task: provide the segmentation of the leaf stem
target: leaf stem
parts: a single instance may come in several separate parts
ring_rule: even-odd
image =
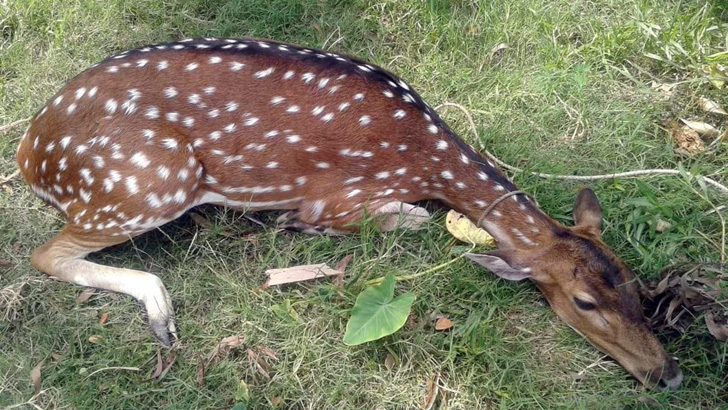
[[[460,259],[464,257],[465,253],[464,253],[448,261],[433,267],[421,272],[409,275],[401,276],[395,276],[396,281],[410,280],[441,270],[450,265],[454,263]],[[379,278],[372,279],[366,282],[367,285],[375,285],[380,283],[384,280],[384,276]],[[476,245],[474,244],[468,252],[471,252],[475,249]]]

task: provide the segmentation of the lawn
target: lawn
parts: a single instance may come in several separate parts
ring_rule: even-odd
[[[533,284],[506,282],[462,259],[438,272],[397,284],[397,292],[412,291],[417,297],[407,325],[393,336],[353,348],[341,342],[349,312],[366,281],[392,273],[405,276],[456,258],[463,246],[453,246],[440,210],[424,231],[380,233],[365,226],[362,234],[343,238],[306,236],[274,228],[275,213],[242,214],[215,207],[198,209],[204,224],[185,216],[161,229],[91,257],[101,263],[158,273],[173,297],[181,339],[172,352],[161,350],[162,359],[175,361],[161,377],[154,377],[158,351],[138,304],[131,298],[99,291],[80,303],[81,288],[52,280],[28,266],[29,253],[61,229],[61,217],[35,197],[19,177],[0,188],[0,407],[31,409],[232,409],[242,381],[249,387],[251,409],[415,409],[426,398],[428,381],[439,374],[440,394],[433,409],[728,409],[728,343],[714,341],[700,318],[683,334],[659,334],[685,373],[685,383],[675,392],[650,392],[557,319]],[[464,106],[474,117],[478,135],[472,135],[460,111],[441,112],[463,139],[483,145],[505,162],[537,172],[585,175],[649,168],[674,168],[728,182],[728,141],[691,156],[677,153],[665,121],[684,117],[728,129],[728,117],[702,112],[696,98],[705,97],[728,108],[728,92],[707,80],[705,69],[728,64],[728,6],[722,1],[632,0],[397,1],[309,0],[9,0],[0,2],[0,125],[33,115],[68,79],[112,53],[154,42],[204,36],[268,38],[357,55],[400,74],[433,106],[450,101]],[[604,238],[643,280],[654,278],[663,267],[680,262],[720,262],[725,230],[712,206],[728,203],[728,196],[684,177],[654,176],[591,182],[605,209]],[[334,263],[353,253],[343,288],[325,280],[262,290],[265,269],[308,263]],[[582,183],[539,178],[524,172],[511,174],[518,186],[537,197],[543,209],[559,221],[571,223],[571,206]],[[12,174],[21,125],[0,136],[0,176]],[[199,366],[223,337],[244,334],[244,343],[207,368],[200,383]],[[452,331],[435,332],[433,319],[442,313],[455,322]],[[30,373],[41,362],[42,385],[35,395]],[[652,229],[659,218],[671,224],[663,233]]]

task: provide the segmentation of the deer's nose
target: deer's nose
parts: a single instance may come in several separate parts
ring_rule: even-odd
[[[676,361],[672,359],[668,359],[660,368],[656,369],[652,372],[652,380],[657,379],[657,387],[662,390],[676,390],[681,384],[684,378],[683,372],[680,370]]]

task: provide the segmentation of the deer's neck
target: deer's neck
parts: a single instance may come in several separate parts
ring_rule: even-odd
[[[503,174],[494,164],[457,137],[452,134],[453,142],[458,145],[459,155],[458,161],[451,161],[435,178],[440,185],[444,195],[440,198],[488,231],[498,242],[500,246],[522,249],[532,250],[545,245],[552,235],[553,228],[559,224],[541,210],[534,199],[525,194],[516,194],[505,197],[509,192],[518,191],[518,187]]]

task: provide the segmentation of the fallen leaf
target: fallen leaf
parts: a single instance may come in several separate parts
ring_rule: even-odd
[[[99,320],[99,324],[102,325],[103,325],[108,321],[109,317],[109,313],[106,312],[102,314]]]
[[[240,382],[235,394],[235,400],[239,403],[243,403],[247,404],[250,400],[250,396],[249,389],[247,385],[244,380],[240,380]]]
[[[676,83],[660,83],[652,80],[650,87],[654,90],[660,93],[664,96],[664,100],[670,98],[674,93],[675,88],[680,84]]]
[[[9,197],[10,196],[14,193],[13,188],[8,185],[2,185],[3,189]]]
[[[445,317],[440,317],[437,321],[435,325],[435,329],[439,331],[447,330],[453,327],[453,322],[447,318]]]
[[[704,315],[708,332],[717,339],[721,337],[728,337],[728,319],[724,315],[722,301],[727,297],[723,279],[726,274],[726,265],[700,263],[702,264],[680,264],[666,267],[659,274],[660,280],[653,280],[641,285],[640,293],[645,297],[643,301],[644,311],[655,329],[661,331],[670,330],[682,334],[691,326],[697,317]]]
[[[394,356],[391,354],[387,354],[387,356],[385,358],[384,364],[385,368],[389,371],[391,371],[394,366],[396,361]]]
[[[704,135],[710,137],[718,135],[720,131],[710,124],[703,122],[687,120],[681,118],[680,121],[681,121],[690,128],[696,131],[700,135]]]
[[[52,352],[51,355],[51,356],[54,360],[59,361],[62,359],[62,355],[61,354],[56,352]]]
[[[439,373],[435,373],[434,377],[427,380],[426,393],[424,400],[420,404],[420,409],[425,410],[431,410],[436,400],[437,396],[439,392]]]
[[[208,219],[198,213],[194,212],[189,212],[189,214],[194,223],[204,229],[211,229],[213,225],[212,224]]]
[[[278,361],[278,359],[274,352],[270,349],[266,347],[261,347],[257,349],[259,353],[260,353],[270,358],[275,361]]]
[[[206,370],[206,361],[201,357],[198,358],[196,373],[196,379],[198,387],[204,387],[204,378]]]
[[[90,299],[95,293],[95,289],[93,288],[85,288],[80,294],[77,298],[76,301],[79,303],[84,303]]]
[[[728,115],[728,113],[718,104],[704,97],[699,97],[698,104],[701,109],[706,112],[723,115]]]
[[[720,318],[718,314],[713,312],[706,314],[705,319],[707,327],[711,335],[713,335],[716,339],[720,341],[724,341],[728,340],[728,321],[726,317]]]
[[[491,56],[495,55],[500,52],[509,48],[508,44],[506,43],[499,43],[491,49]]]
[[[279,269],[270,269],[266,271],[268,278],[262,287],[265,289],[270,286],[279,285],[304,281],[320,278],[328,276],[342,275],[343,272],[332,269],[325,264],[316,264],[314,265],[303,265]]]
[[[495,244],[493,237],[484,230],[478,227],[467,217],[451,209],[446,216],[446,228],[454,237],[463,242],[466,242],[475,245],[486,245],[491,246]]]
[[[34,390],[34,394],[38,394],[41,389],[41,384],[42,380],[41,375],[41,369],[44,361],[41,361],[31,370],[30,375]]]
[[[208,368],[211,363],[216,362],[220,360],[224,357],[232,350],[239,346],[244,342],[245,338],[244,334],[237,334],[239,335],[234,335],[223,338],[217,345],[208,355],[207,360]]]
[[[6,259],[0,258],[0,268],[9,268],[13,266],[13,265],[10,261]]]
[[[271,368],[256,352],[251,349],[247,349],[246,352],[249,360],[251,364],[261,376],[268,380],[272,379],[271,378],[270,373]]]
[[[657,223],[654,230],[660,233],[663,233],[673,226],[672,225],[671,223],[659,217]],[[652,221],[648,221],[648,224],[652,225],[653,223]]]
[[[277,396],[275,398],[274,396],[272,400],[271,398],[271,403],[274,408],[276,408],[280,406],[281,402],[281,397]]]
[[[675,152],[679,154],[691,156],[704,151],[705,149],[703,142],[696,131],[687,126],[673,126],[671,129],[672,138],[676,146]]]
[[[89,335],[88,341],[93,344],[97,344],[101,342],[103,339],[103,337],[99,335],[91,335],[90,337]]]
[[[663,219],[659,219],[656,228],[655,228],[657,232],[663,233],[673,226],[671,224]]]
[[[353,258],[354,254],[351,254],[347,255],[343,258],[335,265],[334,270],[344,273],[345,272],[348,265]]]
[[[163,370],[163,362],[161,354],[161,350],[157,347],[157,361],[156,365],[155,370],[152,376],[155,379],[161,375]]]
[[[335,265],[334,270],[342,273],[333,277],[332,281],[335,286],[339,287],[343,287],[344,283],[344,278],[346,269],[353,258],[354,254],[349,254],[343,258]]]
[[[166,374],[170,369],[175,362],[176,362],[177,354],[175,351],[171,351],[165,358],[162,358],[161,349],[157,348],[157,364],[154,372],[152,377],[158,381],[163,379]]]
[[[708,78],[712,85],[719,89],[722,89],[728,79],[725,68],[720,64],[714,63],[704,68],[704,72],[707,74]]]
[[[322,39],[326,37],[324,31],[321,27],[321,26],[315,23],[313,23],[312,26],[317,32],[318,33],[320,38]]]

